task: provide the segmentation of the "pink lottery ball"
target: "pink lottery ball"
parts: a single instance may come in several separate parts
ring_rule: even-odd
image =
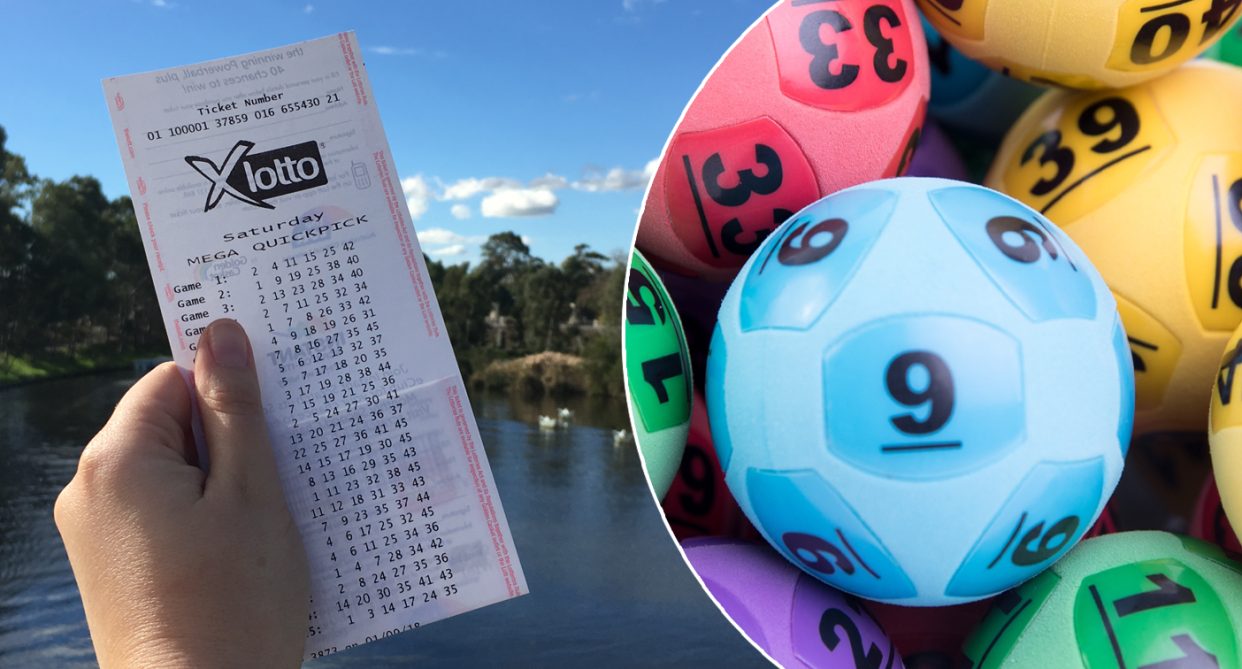
[[[911,0],[840,0],[830,3],[781,0],[747,31],[722,58],[687,106],[665,149],[645,201],[635,244],[657,268],[716,281],[729,281],[768,234],[793,213],[824,196],[853,185],[905,173],[918,142],[930,90],[927,49],[917,9]]]
[[[740,629],[783,668],[854,669],[858,666],[904,668],[897,649],[862,600],[839,591],[803,573],[768,546],[733,538],[702,537],[685,540],[681,545],[689,562],[715,599]],[[864,665],[857,665],[854,658],[867,658]]]

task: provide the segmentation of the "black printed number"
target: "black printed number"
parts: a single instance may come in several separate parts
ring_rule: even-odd
[[[988,221],[986,229],[990,238],[998,249],[1006,256],[1012,260],[1026,264],[1033,263],[1039,260],[1042,247],[1054,261],[1059,258],[1057,243],[1037,226],[1020,218],[1009,216],[998,216]],[[1016,233],[1024,241],[1018,246],[1011,246],[1005,237],[1006,233]],[[1038,241],[1031,236],[1038,237]]]
[[[715,481],[710,461],[703,449],[694,444],[687,443],[679,471],[681,478],[686,487],[700,494],[697,500],[693,493],[681,493],[679,499],[683,508],[686,512],[696,516],[706,516],[710,511],[714,503],[715,493]]]
[[[833,544],[813,535],[794,532],[789,532],[782,535],[782,540],[789,551],[796,556],[807,568],[826,575],[833,575],[839,568],[845,575],[852,575],[855,571],[855,567],[845,554]],[[809,560],[804,553],[810,555],[813,559]]]
[[[667,403],[670,399],[665,383],[668,379],[675,378],[684,374],[681,355],[679,352],[642,362],[641,367],[644,381],[651,385],[658,398],[659,404]]]
[[[1235,228],[1242,232],[1242,178],[1233,182],[1228,191],[1227,207]],[[1231,265],[1228,276],[1228,292],[1231,300],[1237,307],[1242,307],[1242,257],[1238,257]]]
[[[816,263],[829,255],[838,248],[848,233],[849,225],[844,219],[834,218],[812,225],[808,222],[797,225],[783,241],[777,254],[778,261],[784,266],[798,266]],[[830,235],[830,239],[825,239],[823,235]]]
[[[629,277],[628,289],[631,296],[637,304],[632,304],[627,301],[626,308],[626,316],[628,324],[637,325],[655,325],[657,316],[660,324],[664,324],[667,318],[664,304],[654,286],[643,273],[636,269],[631,269]],[[648,305],[642,293],[642,288],[646,288],[649,293],[654,299],[654,304]]]
[[[860,632],[854,621],[844,612],[838,609],[830,608],[822,614],[819,626],[819,633],[822,641],[829,651],[833,651],[842,641],[836,631],[838,627],[844,631],[849,640],[853,657],[855,669],[879,669],[883,660],[883,652],[873,641],[864,654],[864,643]]]
[[[1130,144],[1139,134],[1141,123],[1137,111],[1131,103],[1123,98],[1114,97],[1100,100],[1084,109],[1077,120],[1077,128],[1087,137],[1100,137],[1120,128],[1120,133],[1116,139],[1103,138],[1091,147],[1092,152],[1103,154],[1112,153]],[[1040,135],[1024,152],[1019,165],[1025,165],[1035,157],[1035,151],[1039,149],[1039,165],[1043,166],[1053,162],[1058,170],[1051,179],[1042,178],[1028,191],[1035,196],[1043,196],[1057,189],[1071,174],[1075,165],[1075,155],[1072,148],[1061,146],[1062,136],[1060,130],[1052,129]],[[1105,120],[1099,119],[1102,110],[1110,111]]]
[[[1192,25],[1191,18],[1181,13],[1170,13],[1153,17],[1141,27],[1135,37],[1131,47],[1130,60],[1137,65],[1147,65],[1160,62],[1178,53],[1187,41]],[[1204,44],[1213,39],[1223,26],[1231,20],[1241,4],[1242,0],[1213,0],[1211,7],[1200,16],[1205,28],[1199,44]],[[1168,43],[1159,53],[1154,53],[1155,44],[1159,35],[1168,29]]]
[[[804,50],[813,57],[808,73],[812,82],[824,90],[838,90],[853,84],[861,70],[858,64],[841,63],[839,73],[832,73],[832,65],[840,56],[837,44],[825,44],[820,37],[821,26],[828,25],[836,34],[850,30],[854,27],[845,16],[834,10],[821,10],[806,14],[799,27],[799,41]],[[884,36],[881,27],[881,21],[886,22],[891,31],[903,25],[893,9],[885,5],[872,5],[864,12],[863,29],[865,37],[876,50],[873,59],[873,66],[878,77],[886,83],[893,83],[903,80],[908,69],[908,63],[902,59],[896,59],[895,65],[889,66],[890,57],[895,53],[893,40]]]
[[[897,415],[889,418],[895,428],[906,434],[921,435],[932,433],[942,428],[950,420],[954,406],[954,387],[951,371],[943,359],[937,354],[926,351],[911,351],[900,354],[890,362],[886,374],[886,387],[892,398],[904,406],[915,407],[930,403],[930,411],[926,420],[920,421],[911,413]],[[919,392],[909,386],[909,371],[916,366],[924,367],[929,377],[927,387]]]
[[[1036,565],[1055,555],[1063,548],[1079,528],[1080,520],[1077,516],[1068,516],[1055,523],[1044,532],[1044,525],[1042,521],[1029,530],[1022,538],[1015,548],[1011,559],[1014,565],[1021,567]]]
[[[767,145],[755,144],[755,161],[767,170],[763,177],[755,176],[754,170],[747,168],[737,172],[738,185],[727,188],[720,186],[720,179],[727,171],[720,153],[715,153],[705,161],[702,171],[702,178],[708,195],[714,202],[726,207],[738,207],[748,202],[752,194],[769,195],[779,190],[783,183],[783,168],[779,154]],[[733,218],[723,225],[721,231],[721,241],[726,250],[736,255],[748,256],[758,248],[770,233],[769,229],[757,229],[751,241],[738,240],[744,230],[739,218]],[[791,216],[793,212],[779,208],[773,208],[773,229]]]

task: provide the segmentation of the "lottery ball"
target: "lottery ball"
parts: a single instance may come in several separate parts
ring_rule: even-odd
[[[784,668],[806,667],[810,669],[853,669],[867,667],[900,669],[903,665],[892,642],[864,603],[857,598],[841,592],[805,575],[768,547],[738,539],[705,537],[685,540],[681,545],[687,560],[718,604],[747,637]]]
[[[869,601],[869,608],[889,634],[897,649],[907,669],[953,669],[960,665],[960,648],[967,635],[978,625],[988,610],[990,599],[945,607],[910,607]]]
[[[998,143],[1024,110],[1045,90],[1041,87],[1002,75],[965,56],[940,35],[925,17],[922,22],[929,52],[931,94],[927,110],[929,115],[945,128],[984,141],[993,146]]]
[[[1219,491],[1214,476],[1208,475],[1193,514],[1189,532],[1190,536],[1212,542],[1229,552],[1242,554],[1242,546],[1223,508]]]
[[[638,251],[633,251],[628,277],[624,329],[624,365],[634,433],[650,483],[658,498],[663,498],[681,461],[690,423],[692,383],[687,345],[677,311],[658,276]]]
[[[635,244],[660,268],[717,281],[729,281],[766,236],[790,215],[822,196],[859,183],[904,173],[918,143],[928,92],[927,56],[918,15],[912,0],[840,0],[829,3],[780,0],[736,42],[708,76],[683,113],[666,146],[644,202]]]
[[[1110,92],[1049,92],[1032,105],[1006,137],[983,184],[1017,198],[1047,216],[1076,241],[1104,277],[1115,296],[1131,347],[1137,388],[1136,435],[1159,431],[1203,433],[1213,376],[1230,333],[1242,319],[1242,129],[1233,110],[1242,109],[1242,69],[1200,59],[1149,83]]]
[[[666,520],[675,537],[680,540],[701,536],[727,536],[762,541],[761,537],[746,518],[728,490],[711,438],[705,402],[701,393],[696,389],[693,399],[690,429],[681,463],[661,505]]]
[[[1234,65],[1242,65],[1242,28],[1236,26],[1227,32],[1214,44],[1201,55],[1203,57]]]
[[[824,198],[785,222],[757,251],[730,287],[721,308],[707,363],[706,395],[713,439],[732,494],[757,529],[787,558],[833,587],[870,599],[916,606],[957,604],[988,597],[1035,575],[1075,543],[1091,525],[1119,479],[1132,418],[1132,375],[1125,337],[1113,300],[1100,276],[1068,237],[1028,206],[983,187],[949,180],[906,178],[867,183]]]
[[[1125,532],[1084,541],[1053,566],[1026,583],[995,598],[985,619],[962,647],[967,659],[961,666],[976,669],[1113,669],[1124,667],[1139,669],[1220,669],[1239,667],[1239,631],[1242,625],[1242,566],[1228,558],[1219,547],[1201,540],[1159,532]]]
[[[941,35],[967,56],[1007,76],[1042,85],[1081,89],[1118,88],[1142,83],[1171,71],[1207,49],[1238,20],[1240,0],[1028,0],[917,0],[920,9]]]

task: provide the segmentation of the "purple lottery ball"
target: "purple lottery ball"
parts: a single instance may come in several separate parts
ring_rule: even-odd
[[[970,181],[969,173],[963,161],[952,143],[934,121],[928,119],[924,126],[918,147],[911,161],[907,176],[940,178],[962,181]]]
[[[865,666],[902,669],[902,661],[892,642],[860,599],[841,592],[805,574],[768,546],[733,538],[701,537],[686,540],[681,544],[687,558],[709,591],[737,626],[758,646],[783,667],[808,667],[812,669],[856,669],[855,658],[867,658]]]

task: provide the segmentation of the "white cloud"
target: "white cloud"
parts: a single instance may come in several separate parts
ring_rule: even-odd
[[[375,47],[371,47],[367,50],[380,55],[417,55],[421,53],[421,49],[407,48],[399,48],[387,46],[379,46]]]
[[[482,200],[480,208],[484,217],[531,217],[548,216],[554,213],[560,201],[553,192],[546,190],[520,189],[522,190],[503,190],[497,191]]]
[[[407,177],[401,181],[403,192],[407,198],[407,203],[412,219],[418,220],[428,209],[428,201],[435,198],[435,194],[422,176],[422,174],[411,177]]]
[[[468,253],[468,249],[464,245],[458,244],[441,249],[429,251],[429,255],[438,256],[445,256],[464,255]]]
[[[304,11],[305,13],[309,13],[313,12],[314,8],[313,6],[309,4],[305,6]]]
[[[572,184],[575,189],[590,192],[602,192],[630,190],[644,188],[654,175],[658,164],[658,159],[653,159],[641,170],[626,170],[620,167],[615,167],[604,173],[598,168],[589,168],[585,170],[585,176]]]
[[[451,209],[452,216],[460,220],[470,219],[472,215],[472,211],[469,206],[462,204],[455,204]]]
[[[644,0],[622,0],[622,6],[625,11],[633,12],[638,10],[638,8],[644,4]],[[657,5],[665,0],[651,0]]]
[[[486,241],[487,236],[464,236],[449,230],[441,228],[431,228],[418,232],[418,237],[420,244],[456,244],[469,243],[478,244]]]
[[[494,192],[502,190],[516,190],[522,188],[521,182],[513,179],[498,177],[489,177],[484,179],[468,178],[459,180],[445,189],[441,199],[448,200],[463,200],[468,199],[480,193],[489,191]]]
[[[528,188],[535,190],[543,190],[552,191],[565,188],[570,184],[565,177],[563,177],[549,173],[544,176],[534,179],[528,184]]]

